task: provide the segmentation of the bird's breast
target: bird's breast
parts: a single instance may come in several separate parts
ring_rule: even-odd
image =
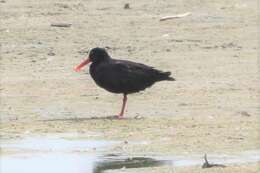
[[[95,65],[97,64],[91,64],[90,69],[90,74],[93,79],[98,86],[105,89],[110,92],[117,93],[122,93],[122,89],[121,91],[120,86],[118,79],[117,79],[113,76],[113,72],[108,68],[107,64],[101,64]]]

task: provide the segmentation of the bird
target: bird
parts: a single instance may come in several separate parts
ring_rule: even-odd
[[[127,100],[127,95],[138,92],[144,90],[149,87],[150,87],[155,83],[161,81],[175,81],[175,78],[171,77],[171,72],[168,71],[166,72],[158,70],[153,67],[144,64],[126,60],[117,59],[113,59],[108,53],[105,48],[96,47],[90,50],[88,57],[82,62],[73,69],[78,73],[87,64],[91,63],[89,70],[90,75],[98,86],[110,92],[118,94],[123,94],[123,101],[120,113],[116,117],[120,119],[124,118],[124,113]]]

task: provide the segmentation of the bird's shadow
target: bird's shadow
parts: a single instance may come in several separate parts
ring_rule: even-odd
[[[77,122],[84,121],[99,120],[133,120],[144,119],[143,117],[139,116],[132,117],[128,117],[118,118],[118,116],[116,115],[111,115],[113,116],[97,117],[87,117],[81,118],[83,117],[79,118],[75,117],[71,118],[62,118],[52,119],[40,120],[45,122],[58,121],[70,121]]]

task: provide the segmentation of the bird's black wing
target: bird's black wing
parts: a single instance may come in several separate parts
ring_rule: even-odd
[[[108,79],[112,79],[108,82],[113,86],[114,86],[116,90],[125,93],[130,93],[137,92],[151,86],[153,84],[157,81],[164,80],[165,76],[169,77],[169,74],[166,75],[165,72],[160,71],[155,69],[152,67],[139,63],[123,60],[115,60],[115,61],[108,66],[107,66],[109,69],[109,73],[106,75]]]

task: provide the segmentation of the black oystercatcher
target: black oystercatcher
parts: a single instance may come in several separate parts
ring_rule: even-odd
[[[105,49],[101,48],[93,48],[90,52],[88,58],[76,67],[75,66],[75,71],[80,71],[82,67],[91,62],[90,69],[90,74],[93,79],[97,85],[111,92],[116,93],[122,93],[124,97],[123,98],[123,104],[120,112],[117,118],[123,118],[124,111],[127,99],[127,94],[138,92],[147,88],[151,86],[156,82],[165,80],[172,81],[176,80],[170,76],[172,72],[165,72],[161,71],[149,66],[140,63],[130,62],[132,61],[112,59]]]

